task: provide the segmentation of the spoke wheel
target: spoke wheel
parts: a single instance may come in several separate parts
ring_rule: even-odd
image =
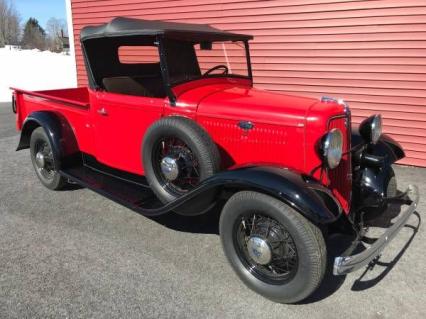
[[[48,143],[41,140],[37,140],[35,144],[35,160],[36,168],[41,175],[48,180],[52,180],[55,174],[54,161],[52,151]]]
[[[30,150],[31,160],[37,176],[43,185],[52,190],[58,190],[63,188],[67,183],[65,179],[59,174],[58,169],[59,165],[53,153],[52,147],[48,138],[43,128],[38,126],[32,133],[30,140]]]
[[[187,144],[177,137],[162,137],[156,144],[153,153],[153,160],[152,158],[155,173],[161,185],[169,191],[177,195],[182,195],[195,187],[200,181],[200,177],[198,161],[193,152]]]
[[[151,125],[145,134],[142,146],[142,158],[144,173],[151,188],[162,203],[171,203],[180,197],[188,194],[202,182],[212,176],[219,171],[220,163],[220,156],[216,145],[205,130],[193,120],[177,116],[163,117]],[[185,215],[195,215],[202,214],[216,202],[216,190],[195,198],[173,211]]]
[[[253,191],[239,191],[230,197],[224,206],[220,218],[220,235],[223,249],[228,260],[238,276],[251,289],[271,300],[284,303],[293,303],[302,300],[308,296],[319,286],[325,273],[327,257],[325,242],[321,230],[298,212],[280,200],[265,194]]]
[[[276,220],[270,217],[257,213],[251,213],[240,218],[235,224],[235,239],[238,253],[241,260],[246,267],[248,271],[261,280],[273,284],[282,284],[292,279],[297,271],[298,263],[298,258],[296,246],[293,239],[287,230]]]

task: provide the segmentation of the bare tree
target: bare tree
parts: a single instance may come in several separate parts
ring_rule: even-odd
[[[0,32],[0,48],[4,47],[5,45],[5,40],[4,40],[2,32]]]
[[[67,25],[65,21],[65,20],[52,17],[47,21],[46,28],[47,34],[50,36],[62,36],[62,35],[66,36],[67,32]]]
[[[49,47],[50,50],[55,52],[59,52],[63,50],[64,43],[64,39],[67,35],[67,26],[66,22],[62,19],[58,19],[53,17],[48,20],[48,21],[46,25],[46,29],[48,37]]]
[[[0,47],[4,47],[5,43],[5,29],[6,19],[7,7],[7,2],[6,4],[5,0],[0,0]]]
[[[20,29],[20,17],[12,2],[8,0],[0,0],[0,46],[6,44],[16,45],[19,41]]]

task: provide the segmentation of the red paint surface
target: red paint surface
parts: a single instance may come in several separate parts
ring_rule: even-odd
[[[145,131],[150,125],[163,116],[179,115],[194,119],[205,129],[219,147],[222,155],[222,169],[234,165],[264,163],[275,164],[309,174],[321,161],[315,150],[318,142],[328,130],[327,126],[330,118],[344,113],[344,108],[336,103],[322,103],[315,99],[280,94],[252,88],[250,81],[234,79],[222,79],[218,78],[194,81],[174,88],[177,98],[177,106],[170,106],[168,99],[131,96],[83,89],[73,89],[36,92],[16,91],[18,111],[17,118],[17,126],[19,130],[25,118],[33,111],[46,110],[63,115],[69,122],[76,137],[80,150],[94,156],[100,162],[115,168],[138,174],[144,174],[141,158],[141,147]],[[347,212],[349,207],[350,184],[336,180],[331,182],[331,187]],[[254,129],[244,130],[238,126],[239,121],[251,121]],[[348,176],[348,166],[341,166],[335,179],[340,179],[342,175]],[[319,171],[315,176],[319,179]],[[327,184],[328,180],[322,181]]]
[[[307,96],[318,99],[323,95],[327,95],[344,98],[351,107],[354,126],[371,113],[382,113],[384,120],[384,130],[401,143],[406,151],[407,157],[399,163],[426,166],[426,53],[426,2],[422,0],[343,1],[329,0],[276,0],[272,1],[254,0],[229,0],[225,1],[209,0],[196,1],[182,0],[160,0],[152,1],[130,0],[71,0],[76,49],[77,72],[80,86],[87,86],[87,80],[79,43],[79,32],[83,26],[104,23],[117,16],[211,24],[219,29],[255,35],[251,50],[255,83],[257,87],[278,92]],[[211,65],[215,64],[215,57],[211,56]]]

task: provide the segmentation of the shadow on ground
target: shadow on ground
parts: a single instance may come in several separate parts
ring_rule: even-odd
[[[387,276],[401,258],[405,252],[411,244],[419,229],[421,222],[421,218],[419,213],[415,211],[414,215],[417,217],[418,221],[416,226],[409,225],[405,225],[406,228],[412,229],[412,233],[409,239],[391,262],[381,262],[379,258],[373,265],[365,270],[362,274],[354,283],[351,288],[352,291],[360,291],[368,289],[376,285]],[[377,266],[385,268],[379,275],[372,279],[367,280],[363,280],[363,279],[370,269],[371,270]]]
[[[346,275],[338,276],[333,275],[333,265],[335,257],[340,256],[349,248],[356,237],[343,234],[332,234],[327,240],[327,269],[323,280],[319,288],[309,297],[298,304],[308,304],[320,301],[334,294],[342,285],[346,279]],[[152,220],[170,229],[183,232],[219,235],[219,226],[220,212],[224,203],[221,203],[205,214],[198,216],[189,217],[171,213],[155,217],[148,217]],[[359,278],[355,280],[351,288],[352,291],[360,291],[368,289],[374,286],[387,276],[401,258],[412,242],[421,224],[421,219],[419,214],[415,211],[414,215],[418,218],[418,222],[416,226],[408,225],[404,226],[413,230],[413,232],[409,239],[391,262],[384,263],[379,259],[366,268]],[[390,220],[399,214],[400,206],[396,214],[393,209],[386,218],[382,218],[374,223],[374,227],[388,228],[391,224]],[[363,280],[367,273],[377,266],[384,267],[383,271],[373,279]],[[359,253],[366,248],[363,244],[358,244],[354,250],[353,254]],[[370,242],[374,242],[374,238],[369,238]]]
[[[218,204],[208,212],[204,214],[197,216],[185,216],[174,213],[168,213],[163,215],[152,217],[147,217],[152,220],[170,229],[178,231],[191,233],[210,234],[214,234],[219,235],[219,225],[220,213],[223,206],[223,203]]]

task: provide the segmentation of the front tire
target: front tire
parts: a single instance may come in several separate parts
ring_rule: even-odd
[[[32,163],[37,176],[42,184],[46,187],[52,190],[59,190],[63,188],[67,183],[65,179],[59,174],[58,170],[58,166],[57,159],[54,158],[51,144],[43,128],[39,127],[32,132],[30,140],[30,154]]]
[[[224,206],[220,220],[220,233],[222,244],[226,257],[237,274],[244,283],[254,291],[271,300],[283,303],[294,303],[305,299],[315,291],[322,281],[326,268],[326,247],[321,230],[300,214],[281,201],[261,193],[249,191],[242,191],[233,195]]]

